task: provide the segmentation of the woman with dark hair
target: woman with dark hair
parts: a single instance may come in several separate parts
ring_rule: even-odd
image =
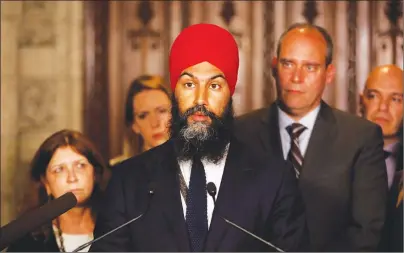
[[[127,134],[129,147],[124,147],[124,154],[111,160],[112,165],[116,163],[160,145],[169,139],[168,123],[171,117],[171,95],[170,91],[164,84],[163,79],[159,76],[143,75],[134,80],[130,86],[127,95],[125,107],[125,124],[127,128]]]
[[[76,131],[67,130],[63,130],[53,134],[44,141],[37,151],[31,163],[31,179],[36,191],[29,191],[37,196],[32,199],[35,204],[29,206],[27,210],[39,207],[54,198],[58,198],[67,192],[71,192],[77,197],[77,205],[37,231],[29,234],[9,247],[7,251],[12,251],[19,252],[23,251],[50,252],[68,252],[93,239],[93,233],[95,222],[102,186],[104,185],[103,180],[107,168],[102,158],[91,142],[82,134]],[[83,250],[84,252],[88,251],[89,247]]]

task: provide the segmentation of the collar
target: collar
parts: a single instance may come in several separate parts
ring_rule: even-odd
[[[298,121],[297,122],[294,120],[277,106],[278,111],[279,129],[284,129],[288,126],[293,123],[299,123],[306,127],[310,132],[314,127],[315,122],[317,117],[320,110],[321,105],[319,105],[313,110],[307,114]]]

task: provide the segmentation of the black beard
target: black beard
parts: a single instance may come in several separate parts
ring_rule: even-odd
[[[218,163],[224,156],[228,142],[229,144],[233,131],[234,114],[231,97],[222,115],[218,116],[208,110],[202,105],[198,105],[187,110],[185,113],[181,114],[179,110],[177,99],[173,95],[172,100],[172,118],[170,124],[170,133],[175,145],[176,152],[179,160],[185,161],[191,159],[196,155],[200,158],[204,158],[214,163]],[[189,116],[196,112],[200,112],[211,118],[211,124],[209,125],[203,122],[196,122],[189,126],[187,120]]]

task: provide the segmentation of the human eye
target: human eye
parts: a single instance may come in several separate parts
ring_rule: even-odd
[[[393,102],[398,103],[402,103],[402,96],[393,96],[392,99]]]
[[[211,89],[216,90],[220,89],[221,88],[220,84],[216,83],[212,83],[210,86]]]
[[[286,68],[291,68],[293,66],[292,62],[288,61],[283,61],[282,60],[281,65]]]
[[[170,110],[167,108],[160,108],[158,111],[158,112],[164,114],[162,113],[166,113]]]
[[[315,71],[316,70],[316,66],[311,64],[310,64],[306,66],[306,69],[309,71]]]
[[[61,165],[58,165],[51,167],[50,172],[54,174],[58,174],[62,172],[63,172],[64,168],[65,167]]]
[[[373,92],[369,92],[366,94],[366,98],[370,100],[376,98],[376,94]]]
[[[145,119],[147,117],[148,113],[146,112],[144,112],[137,115],[137,117],[141,120]]]
[[[85,169],[86,168],[88,164],[86,162],[82,161],[80,162],[78,162],[76,166],[78,169]]]
[[[194,88],[195,86],[195,84],[191,82],[188,82],[184,83],[184,86],[187,88]]]

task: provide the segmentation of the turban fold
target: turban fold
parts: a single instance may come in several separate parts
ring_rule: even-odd
[[[239,62],[239,57],[237,44],[231,33],[224,29],[216,25],[210,24],[197,24],[185,28],[178,36],[175,40],[171,48],[169,59],[170,82],[172,90],[174,91],[179,78],[182,72],[187,68],[206,61],[210,63],[222,71],[229,86],[231,96],[234,92],[237,81]]]

